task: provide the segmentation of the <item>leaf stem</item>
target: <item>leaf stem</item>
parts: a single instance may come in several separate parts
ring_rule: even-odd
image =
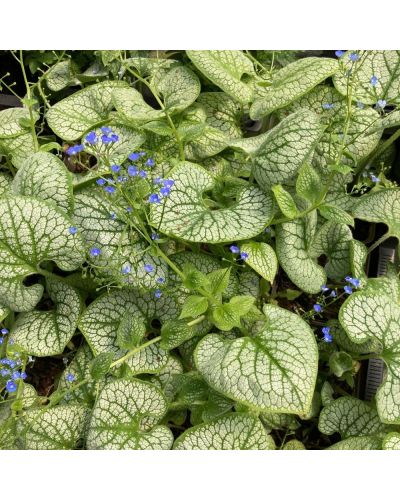
[[[35,152],[39,151],[39,146],[35,128],[35,122],[32,108],[33,106],[31,100],[32,99],[31,90],[30,86],[28,82],[26,73],[23,60],[23,54],[21,49],[19,52],[20,54],[19,62],[22,72],[24,81],[26,88],[28,104],[27,104],[30,120],[31,130],[34,146]]]
[[[387,232],[382,236],[374,243],[368,248],[368,252],[367,253],[369,254],[379,246],[385,241],[392,236],[390,232]]]
[[[139,346],[131,350],[125,355],[112,363],[111,362],[110,368],[112,368],[121,364],[133,356],[138,352],[155,343],[160,341],[162,336],[158,336]]]

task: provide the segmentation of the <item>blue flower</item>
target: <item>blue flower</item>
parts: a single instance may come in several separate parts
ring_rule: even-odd
[[[152,233],[151,235],[151,239],[153,240],[157,240],[161,237],[156,233]]]
[[[167,197],[170,193],[171,192],[170,188],[166,187],[162,187],[160,190],[160,194],[165,197]]]
[[[151,194],[148,201],[151,203],[160,203],[161,201],[158,195],[156,194]]]
[[[240,257],[242,260],[246,260],[248,257],[248,253],[244,252],[242,252],[240,253]]]
[[[352,52],[351,54],[350,52],[349,59],[354,62],[358,60],[359,60],[359,55],[356,53]]]
[[[350,295],[351,293],[352,295],[353,290],[351,286],[346,285],[345,287],[344,285],[344,289],[345,293]]]
[[[141,155],[139,153],[133,152],[135,153],[132,153],[128,156],[129,160],[134,161],[140,160],[139,159]]]
[[[118,173],[120,171],[121,167],[118,165],[112,165],[111,168],[112,171],[116,173]]]
[[[2,345],[4,341],[4,340],[1,336],[0,341],[0,345]]]
[[[239,247],[234,245],[232,245],[229,247],[231,252],[235,254],[238,254],[240,251]]]
[[[380,182],[380,179],[379,178],[372,174],[371,173],[370,179],[371,177],[372,182],[376,183]]]
[[[111,133],[112,131],[112,129],[110,127],[105,126],[101,127],[101,129],[102,133],[106,135]]]
[[[381,108],[381,109],[385,108],[387,103],[386,100],[381,99],[377,101],[376,106],[377,108]]]
[[[338,58],[340,58],[344,55],[345,51],[343,50],[337,50],[336,49],[335,54]]]
[[[332,290],[330,294],[331,297],[336,297],[337,295],[335,290]]]
[[[157,289],[154,294],[154,295],[156,298],[160,298],[162,295],[162,294],[161,290]]]
[[[106,186],[104,189],[107,193],[112,194],[115,192],[116,188],[113,186]]]
[[[129,213],[130,213],[134,210],[133,209],[131,206],[127,206],[129,207],[126,207],[126,211]]]
[[[171,179],[167,179],[163,181],[163,186],[168,188],[172,188],[172,187],[175,183],[175,181]]]
[[[20,373],[22,374],[20,375],[22,380],[25,380],[27,377],[26,371],[25,373],[24,371]]]
[[[92,145],[95,145],[97,142],[97,137],[95,131],[93,131],[86,135],[85,140],[88,143]]]
[[[138,170],[136,166],[130,165],[127,170],[129,176],[137,176],[138,172]]]
[[[146,155],[146,153],[142,151],[143,152],[139,152],[140,157],[142,157]]]
[[[111,142],[118,142],[119,138],[119,136],[118,135],[114,133],[115,134],[113,134],[110,136]]]
[[[323,285],[320,287],[322,292],[324,292],[329,291],[329,287],[327,285]]]
[[[161,284],[165,282],[165,278],[161,277],[158,277],[156,280],[157,283]]]
[[[92,247],[90,250],[90,255],[94,257],[100,256],[101,252],[100,248],[96,247]]]
[[[1,334],[3,335],[7,335],[9,332],[10,331],[6,328],[2,328],[0,331]]]
[[[129,264],[125,264],[127,265],[122,266],[121,273],[125,275],[125,274],[129,274],[131,271],[131,266]]]
[[[332,103],[326,103],[322,104],[322,106],[323,108],[329,110],[327,109],[331,109],[334,108],[334,104]]]
[[[379,80],[378,79],[376,76],[372,76],[370,80],[370,82],[372,86],[376,86]]]
[[[13,372],[11,377],[12,377],[13,380],[17,380],[21,378],[21,373],[18,371],[14,371],[16,372]]]
[[[84,146],[82,145],[74,145],[76,146],[72,146],[67,149],[66,153],[71,156],[79,153],[84,150]]]
[[[332,342],[333,338],[331,334],[330,333],[331,328],[329,327],[323,327],[322,330],[322,332],[324,336],[323,340],[328,343]]]
[[[354,278],[350,276],[346,276],[345,279],[345,281],[349,283],[355,287],[356,288],[358,288],[360,285],[360,280],[356,278]]]
[[[103,135],[102,134],[101,139],[104,145],[105,144],[109,144],[113,142],[113,141],[110,136],[109,138],[107,135]]]
[[[71,235],[72,235],[76,234],[78,230],[77,227],[73,226],[70,226],[68,230]]]
[[[113,220],[116,220],[116,216],[117,217],[115,212],[111,212],[110,214],[110,218]]]
[[[313,305],[313,309],[316,311],[314,312],[321,313],[323,309],[321,305],[317,303]]]
[[[4,368],[0,370],[0,375],[4,377],[8,376],[10,374],[10,370]]]
[[[149,158],[145,163],[146,166],[153,167],[155,164],[154,160],[151,158]]]
[[[146,178],[147,176],[147,172],[143,170],[140,170],[139,172],[139,176],[143,178]]]
[[[6,384],[6,390],[11,393],[14,392],[16,392],[17,388],[17,384],[12,380],[8,380]]]
[[[75,380],[75,376],[71,373],[67,373],[65,377],[66,381],[70,383],[74,381]]]
[[[154,267],[150,264],[145,264],[144,267],[145,271],[149,273],[153,272],[154,271]]]
[[[99,179],[97,179],[96,183],[100,186],[104,185],[106,182],[106,180],[101,178]]]
[[[161,184],[163,181],[161,177],[156,177],[158,178],[155,178],[153,182],[155,183],[153,184]]]

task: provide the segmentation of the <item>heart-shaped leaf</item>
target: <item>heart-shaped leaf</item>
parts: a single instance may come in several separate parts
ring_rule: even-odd
[[[22,195],[30,196],[51,202],[67,213],[71,212],[73,208],[73,197],[72,180],[71,175],[61,160],[52,154],[45,152],[38,152],[29,157],[25,160],[15,176],[13,183],[13,193]]]
[[[62,353],[75,331],[82,306],[80,297],[77,291],[70,286],[59,280],[46,279],[46,289],[50,298],[55,303],[55,309],[51,311],[32,311],[19,314],[11,333],[15,343],[18,347],[30,355],[39,356],[48,356]]]
[[[169,428],[158,423],[167,411],[167,403],[160,390],[148,383],[140,380],[133,379],[131,380],[116,380],[108,383],[100,393],[93,410],[88,432],[87,448],[96,450],[103,449],[148,449],[153,450],[170,449],[173,442],[173,435]]]
[[[311,406],[317,372],[318,354],[314,335],[308,324],[295,314],[275,306],[265,305],[263,309],[267,321],[262,331],[253,337],[247,337],[230,340],[225,339],[218,335],[208,335],[199,342],[195,351],[196,366],[209,385],[223,394],[250,407],[265,411],[306,414]]]
[[[223,132],[230,138],[234,139],[242,136],[241,126],[241,118],[240,105],[233,99],[224,93],[222,92],[205,92],[200,94],[197,100],[203,107],[206,113],[206,120],[211,126]]]
[[[60,62],[51,67],[46,76],[46,82],[49,89],[55,92],[57,92],[72,84],[76,82],[79,83],[79,82],[76,78],[72,61],[70,59]]]
[[[307,110],[299,110],[283,120],[267,135],[265,140],[261,145],[254,156],[253,163],[253,172],[256,179],[260,186],[265,189],[269,189],[275,184],[284,184],[291,180],[300,168],[311,155],[323,131],[323,129],[316,114]]]
[[[61,270],[71,271],[79,267],[85,259],[85,254],[80,234],[70,234],[69,229],[72,225],[64,213],[43,201],[25,197],[16,196],[12,198],[0,200],[0,212],[2,216],[0,222],[0,302],[16,311],[27,311],[32,310],[42,296],[43,288],[40,284],[25,286],[23,281],[26,277],[40,272],[40,264],[44,261],[54,261]]]
[[[205,423],[192,427],[181,434],[174,444],[174,449],[179,450],[270,450],[275,449],[275,444],[272,437],[267,433],[259,419],[253,416],[244,414],[237,413],[224,416],[210,423]]]
[[[387,367],[386,376],[376,395],[378,413],[382,422],[389,423],[400,423],[400,354],[398,348],[400,341],[400,306],[392,301],[390,297],[384,294],[369,294],[361,292],[354,294],[347,299],[340,309],[339,318],[342,325],[351,340],[356,343],[361,343],[371,338],[375,338],[381,345],[380,357],[384,360]]]
[[[187,162],[182,162],[170,172],[170,178],[174,179],[175,183],[168,198],[163,203],[152,206],[151,217],[153,224],[166,234],[181,238],[188,241],[199,242],[218,243],[249,238],[261,232],[263,228],[267,226],[273,215],[273,198],[254,186],[248,185],[239,193],[234,204],[228,207],[210,211],[203,202],[203,192],[211,190],[214,186],[214,179],[207,171],[198,165]]]
[[[326,58],[309,57],[294,62],[286,66],[275,73],[273,77],[272,85],[266,88],[261,99],[256,99],[250,109],[250,115],[252,119],[258,119],[278,109],[286,106],[306,93],[318,84],[334,74],[339,68],[337,61]]]
[[[122,81],[105,81],[100,83],[89,86],[69,96],[58,102],[49,109],[46,115],[47,121],[49,126],[58,136],[67,141],[73,141],[79,139],[84,133],[106,121],[113,106],[112,101],[112,94],[114,89],[127,87],[127,83]]]
[[[188,68],[181,66],[177,66],[170,69],[167,74],[163,77],[157,85],[157,90],[161,93],[167,112],[172,113],[179,112],[190,106],[197,98],[199,96],[201,88],[200,82],[196,74]]]
[[[278,269],[278,263],[276,255],[272,247],[265,243],[252,241],[241,245],[241,251],[248,254],[246,261],[246,263],[265,279],[271,283],[273,282]]]

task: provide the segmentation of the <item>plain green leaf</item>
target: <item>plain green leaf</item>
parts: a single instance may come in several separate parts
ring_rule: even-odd
[[[195,318],[199,316],[205,312],[208,308],[208,301],[205,297],[201,296],[197,296],[191,295],[193,296],[188,296],[183,305],[181,315],[180,313],[179,319],[190,318]]]

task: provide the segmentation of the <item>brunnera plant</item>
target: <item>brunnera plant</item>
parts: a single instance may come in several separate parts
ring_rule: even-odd
[[[52,52],[50,66],[39,64],[30,78],[22,50],[15,53],[27,89],[19,107],[0,110],[0,449],[400,449],[400,285],[396,263],[388,266],[386,276],[368,277],[366,262],[374,249],[389,237],[400,239],[400,190],[390,175],[396,140],[400,135],[400,51],[336,51],[336,57],[296,57],[295,53],[232,50],[143,53],[120,51],[94,51],[91,67],[81,68],[72,52]],[[356,386],[365,359],[380,358],[385,364],[385,376],[372,402],[362,400]],[[379,222],[387,226],[387,232],[372,244],[361,229]],[[8,73],[0,81],[2,87],[15,92]]]

